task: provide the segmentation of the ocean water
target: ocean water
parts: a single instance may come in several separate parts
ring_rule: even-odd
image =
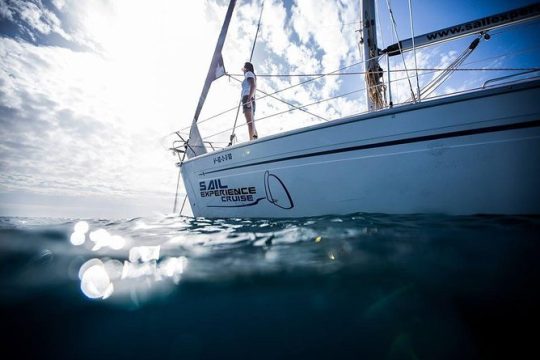
[[[413,215],[407,216],[358,214],[350,216],[284,220],[211,220],[176,217],[139,218],[122,220],[89,219],[0,218],[0,351],[2,359],[206,359],[210,358],[273,359],[291,358],[388,359],[453,359],[538,358],[540,263],[540,217],[516,216],[471,216]]]

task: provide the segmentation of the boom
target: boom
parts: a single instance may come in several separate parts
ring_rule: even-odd
[[[416,48],[422,47],[439,43],[477,33],[481,33],[492,29],[506,26],[534,19],[540,17],[540,2],[527,6],[511,10],[453,26],[445,28],[414,37],[414,43]],[[400,54],[400,50],[405,51],[412,49],[413,39],[409,38],[389,46],[381,52],[390,56],[394,56]]]

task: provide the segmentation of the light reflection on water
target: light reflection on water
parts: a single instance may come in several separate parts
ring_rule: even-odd
[[[107,258],[93,258],[82,264],[79,271],[80,287],[83,294],[91,299],[107,299],[114,293],[115,287],[121,287],[128,288],[133,280],[143,278],[154,282],[161,281],[165,278],[170,278],[174,284],[178,284],[188,263],[187,257],[183,256],[175,257],[166,257],[160,260],[160,244],[150,246],[133,246],[127,249],[128,257],[123,263],[118,260]],[[122,250],[128,242],[122,236],[109,233],[106,229],[99,228],[89,233],[89,241],[94,243],[90,250],[96,252],[104,248],[109,248],[113,250]],[[75,224],[73,232],[69,238],[73,246],[82,246],[86,240],[85,234],[89,231],[90,227],[87,221],[80,221]],[[156,225],[148,226],[139,220],[133,228],[135,230],[160,228]],[[133,240],[128,243],[133,244]]]
[[[105,267],[105,264],[100,259],[94,258],[84,263],[79,271],[79,275],[81,282],[81,289],[83,294],[92,299],[98,299],[96,298],[106,299],[113,293],[114,289],[113,283],[111,282],[111,278]]]
[[[80,261],[80,256],[87,257],[79,266],[78,277],[82,293],[88,298],[101,300],[112,299],[130,302],[135,298],[138,306],[142,298],[133,294],[144,288],[144,299],[151,299],[153,293],[160,294],[164,288],[173,288],[185,276],[194,280],[222,280],[250,274],[272,273],[295,268],[326,272],[337,270],[336,261],[346,253],[351,254],[352,248],[338,239],[367,234],[365,230],[359,231],[350,229],[343,232],[317,228],[318,220],[282,221],[236,219],[228,220],[220,219],[216,220],[170,217],[154,219],[134,219],[126,221],[84,220],[61,223],[59,227],[71,226],[72,230],[68,238],[74,254],[80,255],[74,261]],[[309,244],[307,248],[301,247],[291,252],[290,246],[302,243]],[[324,231],[332,237],[332,243],[320,235]],[[21,225],[29,224],[27,220],[11,219]],[[189,272],[188,264],[194,260],[193,271]],[[64,247],[61,252],[68,256],[70,251]],[[337,222],[334,217],[331,222]],[[322,249],[312,249],[317,246]]]
[[[479,233],[469,232],[472,227],[492,231],[498,227],[500,218],[488,219],[480,217],[392,216],[383,215],[373,216],[363,214],[341,218],[335,217],[292,220],[272,220],[220,219],[216,220],[170,217],[113,222],[105,221],[79,221],[75,223],[70,239],[73,247],[82,249],[85,254],[94,254],[80,268],[85,270],[80,277],[82,291],[88,298],[104,300],[115,297],[119,300],[130,301],[144,282],[145,299],[152,299],[152,293],[160,294],[164,288],[171,289],[184,278],[199,281],[220,281],[237,277],[296,270],[317,273],[330,273],[345,269],[356,271],[365,267],[396,265],[406,266],[424,242],[428,250],[438,245],[430,242],[432,236],[463,235],[467,238],[474,238]]]
[[[187,350],[190,358],[219,358],[223,353],[237,358],[239,349],[247,349],[246,358],[280,358],[284,352],[292,357],[346,358],[348,348],[369,358],[432,358],[437,359],[496,358],[505,342],[504,329],[515,331],[538,324],[530,315],[540,301],[536,289],[540,279],[539,250],[540,218],[521,216],[485,216],[455,217],[432,215],[403,216],[357,214],[351,216],[285,220],[213,220],[170,217],[111,220],[0,218],[0,313],[3,324],[14,329],[30,328],[35,342],[47,348],[53,358],[80,358],[81,352],[74,354],[69,350],[85,346],[85,358],[112,357],[106,352],[114,347],[117,359],[132,348],[146,358],[153,358],[156,349],[168,349],[171,358],[183,358]],[[80,337],[80,321],[89,324],[90,337]],[[535,344],[533,335],[521,332],[523,343]],[[115,344],[111,344],[111,331],[115,331]],[[515,354],[506,358],[524,358]],[[276,339],[268,347],[268,339]],[[508,345],[512,352],[518,347]]]

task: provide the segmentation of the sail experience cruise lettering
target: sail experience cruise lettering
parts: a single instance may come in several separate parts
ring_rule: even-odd
[[[254,201],[253,195],[256,194],[256,188],[253,186],[249,187],[229,188],[228,185],[224,185],[221,183],[221,179],[214,179],[216,180],[211,180],[207,183],[203,181],[199,182],[200,189],[200,193],[201,197],[221,197],[221,202],[248,201]]]

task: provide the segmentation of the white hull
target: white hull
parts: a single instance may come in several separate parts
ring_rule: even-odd
[[[362,212],[390,213],[501,214],[540,214],[540,81],[526,83],[455,96],[344,119],[264,138],[193,158],[183,163],[182,174],[194,216],[212,218],[237,217],[277,218],[313,216]]]

